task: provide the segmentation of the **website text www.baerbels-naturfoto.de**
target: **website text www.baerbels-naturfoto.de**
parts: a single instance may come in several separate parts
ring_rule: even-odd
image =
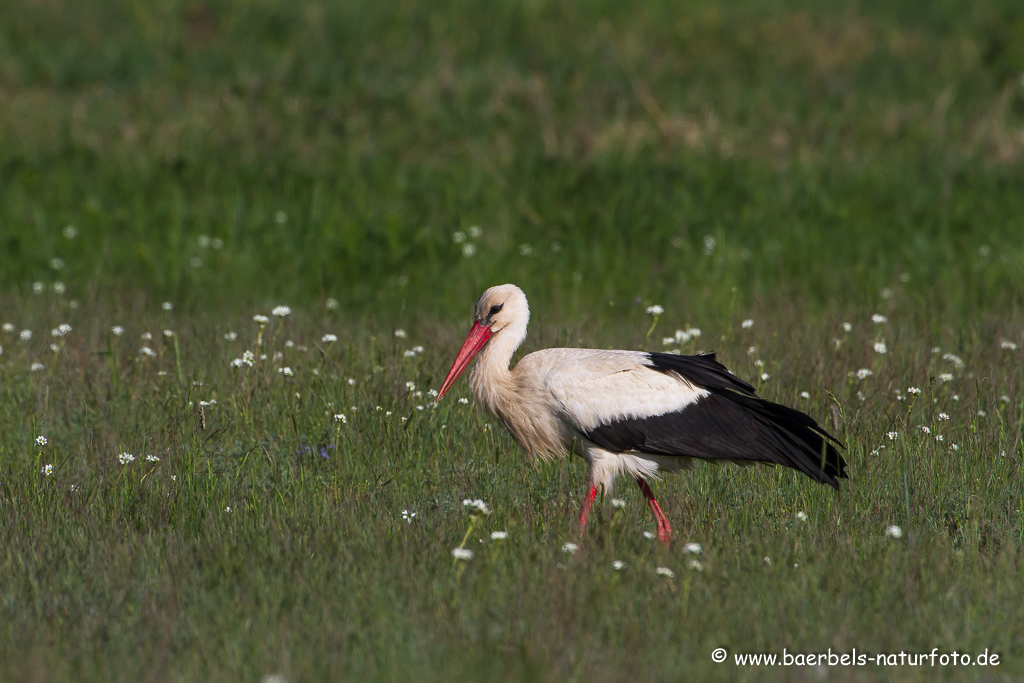
[[[850,652],[833,652],[830,647],[825,653],[792,653],[784,648],[781,655],[774,653],[736,653],[732,655],[733,663],[738,666],[934,666],[999,666],[1000,654],[990,653],[987,647],[983,652],[976,655],[959,651],[943,652],[936,648],[929,652],[907,652],[870,654],[858,651],[855,647]],[[719,663],[725,662],[729,654],[725,648],[717,648],[712,653],[712,660]]]

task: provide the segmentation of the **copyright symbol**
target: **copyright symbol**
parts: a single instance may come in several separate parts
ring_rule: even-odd
[[[712,658],[714,662],[719,663],[724,662],[727,656],[727,652],[725,648],[716,648],[712,653]]]

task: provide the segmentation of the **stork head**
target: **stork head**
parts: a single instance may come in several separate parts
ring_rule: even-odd
[[[469,365],[473,359],[488,343],[492,337],[498,336],[502,339],[509,337],[508,341],[513,344],[509,356],[523,339],[529,318],[529,308],[525,295],[519,287],[511,284],[507,284],[488,288],[478,300],[475,309],[475,321],[465,341],[443,383],[436,400],[439,401]]]

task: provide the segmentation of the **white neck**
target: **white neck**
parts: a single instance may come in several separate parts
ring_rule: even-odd
[[[512,322],[493,335],[479,355],[469,377],[470,386],[476,400],[492,411],[496,405],[509,398],[512,391],[512,377],[509,368],[512,356],[525,339],[527,331],[527,320]]]

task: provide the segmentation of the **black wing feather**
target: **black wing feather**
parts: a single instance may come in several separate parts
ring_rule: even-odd
[[[652,369],[677,375],[692,384],[710,391],[710,395],[679,411],[658,416],[618,420],[599,426],[584,435],[598,446],[614,452],[636,451],[656,455],[693,457],[708,460],[758,461],[786,466],[800,471],[816,481],[838,488],[838,478],[846,478],[845,462],[836,448],[842,445],[805,413],[758,397],[752,386],[734,376],[710,353],[693,356],[651,353]]]

